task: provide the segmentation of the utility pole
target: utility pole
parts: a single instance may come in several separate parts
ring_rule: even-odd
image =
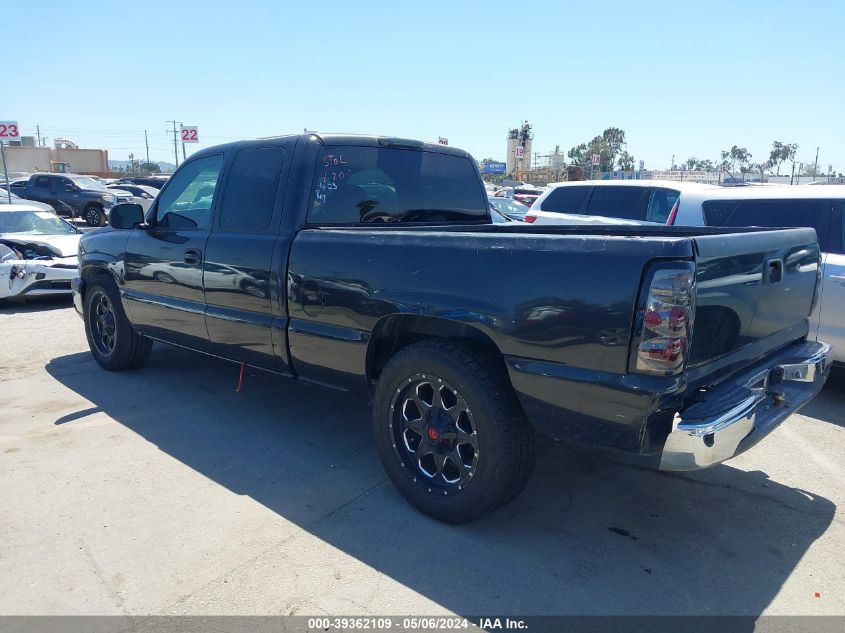
[[[186,155],[185,144],[183,140],[182,142],[182,146],[183,162],[186,160]],[[183,124],[181,121],[179,124],[181,130],[181,128]]]
[[[148,166],[150,164],[149,153],[149,147],[147,134],[147,130],[145,130],[145,135],[146,155],[146,162]]]
[[[177,135],[176,124],[175,120],[171,121],[166,121],[173,124],[172,132],[173,136],[174,150],[174,154],[177,168],[179,163],[178,160],[178,150]]]
[[[672,154],[671,164],[671,168],[670,168],[673,172],[675,169],[675,156],[676,155]]]
[[[817,145],[817,149],[816,153],[814,166],[813,171],[813,181],[817,180],[816,179],[816,177],[818,162],[818,158],[819,148]]]
[[[13,203],[12,202],[11,195],[11,188],[9,185],[9,181],[6,161],[4,147],[4,141],[0,139],[0,157],[2,157],[3,168],[3,172],[5,177],[6,189],[6,194],[9,204]]]
[[[38,143],[38,147],[41,147],[42,145],[41,140],[40,129],[40,125],[36,124]]]

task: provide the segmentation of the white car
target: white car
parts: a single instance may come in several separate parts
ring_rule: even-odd
[[[78,246],[81,233],[77,228],[52,213],[36,209],[24,204],[20,205],[13,204],[0,207],[0,300],[12,297],[71,294],[70,281],[78,275]]]
[[[511,199],[530,207],[545,191],[545,189],[540,188],[529,185],[509,188],[503,197]]]
[[[153,187],[143,185],[127,184],[111,184],[107,185],[107,189],[117,192],[125,192],[133,196],[132,202],[140,205],[145,213],[152,204],[159,191]]]
[[[580,181],[552,183],[533,203],[525,221],[539,225],[608,223],[608,220],[626,220],[625,224],[679,224],[678,215],[692,199],[727,188],[699,183],[657,180],[610,180],[606,181]]]
[[[668,181],[586,181],[554,184],[534,204],[524,220],[529,223],[548,225],[576,225],[623,224],[692,226],[781,227],[809,226],[815,228],[822,253],[822,286],[810,322],[810,337],[833,345],[835,361],[845,364],[845,217],[845,185],[832,185],[823,187],[755,186],[719,186]],[[759,280],[763,272],[748,271]]]

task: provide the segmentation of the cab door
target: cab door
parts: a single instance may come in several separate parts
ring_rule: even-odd
[[[79,187],[74,184],[71,179],[66,177],[55,176],[51,177],[53,193],[53,199],[51,203],[59,214],[73,216],[81,214],[81,195],[79,192]]]
[[[132,230],[126,245],[124,303],[136,328],[153,337],[198,349],[205,349],[208,345],[208,335],[205,323],[206,306],[203,288],[203,268],[205,252],[217,199],[218,182],[224,163],[224,155],[220,153],[195,158],[184,163],[163,188],[149,214],[149,224]]]
[[[51,204],[53,201],[52,177],[48,175],[35,175],[26,188],[26,197],[31,200]]]
[[[288,374],[286,334],[287,312],[282,276],[286,266],[289,236],[279,236],[288,167],[286,157],[293,150],[289,140],[264,142],[239,149],[232,159],[214,226],[208,240],[203,264],[205,297],[207,302],[206,323],[212,352],[220,356]]]

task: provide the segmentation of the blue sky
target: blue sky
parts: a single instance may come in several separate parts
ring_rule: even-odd
[[[143,130],[149,133],[152,159],[173,161],[173,147],[165,131],[169,118],[199,126],[201,147],[236,139],[313,130],[375,133],[434,140],[441,135],[480,158],[504,159],[506,131],[526,118],[535,126],[534,152],[564,151],[613,125],[626,130],[630,152],[652,169],[693,156],[712,158],[733,144],[747,147],[756,159],[767,157],[773,139],[799,143],[799,160],[812,161],[820,145],[819,164],[845,172],[845,45],[845,2],[614,2],[472,2],[323,1],[145,2],[139,4],[47,1],[4,7],[6,27],[0,44],[7,80],[0,90],[0,120],[18,119],[24,134],[33,133],[37,123],[48,138],[69,137],[81,146],[107,148],[112,159],[125,159],[130,152],[144,156]]]

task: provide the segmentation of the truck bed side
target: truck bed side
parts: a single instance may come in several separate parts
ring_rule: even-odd
[[[689,260],[694,255],[690,239],[655,236],[639,239],[618,235],[564,235],[447,231],[326,229],[300,231],[293,243],[289,260],[289,344],[292,366],[301,377],[351,390],[365,388],[378,370],[377,346],[403,320],[412,330],[434,328],[456,337],[460,326],[483,342],[494,345],[505,356],[512,381],[527,409],[536,408],[538,402],[551,402],[554,409],[566,408],[572,417],[529,415],[545,431],[559,436],[583,428],[581,416],[600,417],[607,425],[600,430],[591,425],[588,432],[607,434],[605,443],[629,450],[635,447],[643,414],[653,404],[644,384],[655,380],[626,374],[631,328],[642,272],[647,262],[657,257]],[[555,380],[551,393],[543,378],[544,366],[567,377],[566,391]],[[661,391],[679,381],[657,379]],[[556,418],[554,428],[545,428],[541,420]]]

